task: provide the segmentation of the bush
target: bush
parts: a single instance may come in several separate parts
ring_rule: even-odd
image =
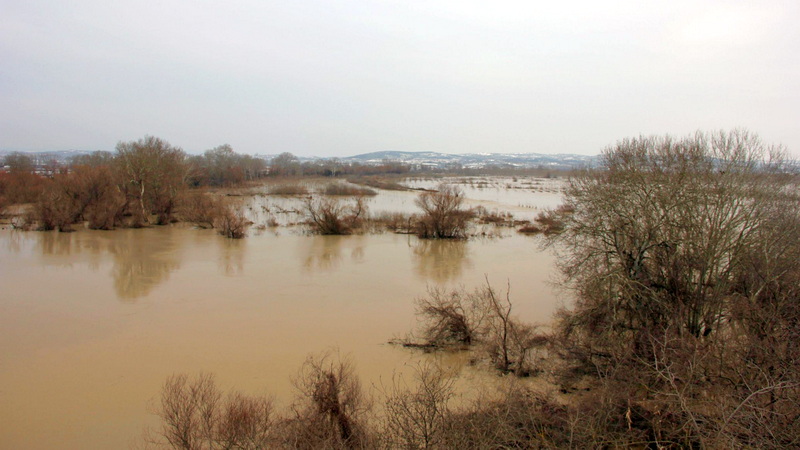
[[[366,424],[366,415],[372,406],[363,392],[352,362],[333,352],[326,352],[315,356],[309,356],[301,368],[298,377],[293,381],[299,396],[293,408],[295,415],[288,423],[285,444],[291,448],[369,448],[370,438]]]
[[[216,219],[225,214],[226,207],[222,199],[200,191],[194,191],[184,195],[179,198],[179,215],[183,221],[192,223],[201,228],[214,228]]]
[[[240,239],[245,237],[247,227],[250,223],[242,211],[228,206],[222,208],[214,219],[214,226],[220,235],[233,239]]]
[[[6,205],[33,203],[39,199],[49,181],[45,178],[37,174],[25,172],[16,172],[12,173],[0,172],[0,197],[3,197]]]
[[[446,184],[441,184],[436,192],[425,192],[419,195],[415,202],[422,210],[423,214],[415,225],[417,236],[421,238],[437,238],[444,239],[465,238],[468,222],[473,217],[471,211],[461,209],[464,199],[463,192],[457,187]]]
[[[513,306],[510,300],[510,286],[503,302],[487,280],[486,285],[471,291],[462,288],[449,291],[436,288],[429,289],[428,296],[416,300],[416,313],[422,320],[422,343],[416,343],[410,340],[403,342],[405,346],[440,349],[441,348],[460,348],[476,345],[484,352],[495,367],[503,373],[513,373],[519,376],[528,376],[537,371],[534,350],[546,343],[546,339],[536,333],[533,326],[521,323],[511,316]]]
[[[353,204],[348,204],[334,198],[326,197],[314,197],[308,196],[304,202],[305,208],[310,218],[310,223],[314,232],[325,235],[341,235],[350,234],[355,228],[359,227],[363,218],[366,214],[367,207],[364,197],[357,197]]]
[[[390,448],[445,448],[446,434],[448,430],[447,423],[451,415],[449,400],[455,395],[455,374],[445,372],[440,366],[432,363],[422,363],[414,367],[413,386],[409,386],[402,378],[394,378],[392,386],[386,395],[385,406],[386,414],[383,433],[384,443]]]
[[[209,449],[220,448],[256,449],[273,447],[275,443],[274,429],[275,424],[272,400],[267,397],[253,397],[234,392],[230,394],[223,401],[222,394],[211,375],[204,374],[191,381],[186,375],[173,375],[164,383],[161,394],[161,404],[157,414],[162,418],[162,428],[154,444],[163,444],[162,440],[172,448],[183,449]]]
[[[61,184],[51,183],[44,191],[40,197],[34,208],[34,216],[40,230],[45,230],[72,231],[72,226],[77,220],[80,214],[80,206],[75,198]]]

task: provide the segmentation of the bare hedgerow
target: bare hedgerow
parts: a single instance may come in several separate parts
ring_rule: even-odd
[[[504,379],[496,389],[483,390],[474,401],[464,407],[451,411],[447,418],[439,448],[481,449],[570,448],[595,448],[603,444],[591,445],[591,441],[569,440],[573,436],[569,427],[569,409],[556,400],[552,394],[545,392],[538,392],[514,379]]]

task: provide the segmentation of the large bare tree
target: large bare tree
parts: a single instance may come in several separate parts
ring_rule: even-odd
[[[174,147],[167,142],[157,137],[148,136],[137,141],[118,143],[116,158],[122,181],[121,186],[130,202],[137,204],[142,223],[150,223],[150,215],[157,214],[157,223],[162,224],[168,223],[171,218],[177,195],[184,185],[186,167],[184,163],[185,154],[181,148]]]
[[[563,232],[551,237],[561,252],[561,268],[576,297],[573,304],[559,316],[560,348],[572,367],[571,373],[601,380],[606,401],[638,405],[640,417],[669,413],[650,424],[667,441],[724,447],[741,446],[791,447],[799,444],[797,421],[800,417],[800,344],[800,202],[797,165],[788,160],[783,148],[764,145],[757,136],[742,130],[728,132],[698,133],[684,138],[642,137],[623,140],[603,152],[601,168],[580,173],[571,179],[567,190]]]

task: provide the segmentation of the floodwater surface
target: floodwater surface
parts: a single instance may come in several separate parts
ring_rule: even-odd
[[[274,393],[279,404],[286,405],[293,395],[291,380],[307,356],[334,348],[351,357],[366,388],[390,381],[392,374],[428,355],[386,343],[392,338],[406,335],[416,327],[414,299],[424,295],[428,286],[478,287],[486,276],[499,291],[510,285],[515,314],[523,321],[546,324],[559,303],[551,282],[555,257],[539,248],[538,239],[508,232],[506,237],[460,241],[422,241],[407,235],[310,236],[285,228],[253,232],[244,240],[228,240],[208,230],[168,227],[65,233],[0,230],[0,448],[126,448],[140,441],[144,427],[158,428],[159,421],[153,414],[163,381],[172,373],[214,373],[220,386],[253,394]]]

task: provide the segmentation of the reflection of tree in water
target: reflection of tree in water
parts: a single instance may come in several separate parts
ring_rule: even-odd
[[[169,274],[180,267],[180,261],[175,238],[169,230],[119,230],[114,232],[114,238],[109,245],[109,251],[113,258],[114,265],[112,271],[115,289],[120,299],[130,301],[146,295],[156,286],[169,278]]]
[[[8,233],[4,233],[2,236],[5,243],[7,251],[14,254],[19,253],[22,249],[23,236],[23,232],[15,230],[13,230]]]
[[[338,267],[343,257],[343,244],[346,239],[350,241],[357,240],[360,244],[361,236],[339,236],[332,235],[328,236],[315,236],[306,241],[310,242],[308,243],[307,255],[302,266],[308,271],[324,271],[334,269]],[[351,250],[350,258],[355,262],[363,260],[364,254],[363,245],[358,245]]]
[[[428,240],[419,240],[412,246],[415,259],[415,268],[418,275],[424,279],[428,279],[440,283],[449,281],[460,276],[465,267],[471,266],[471,262],[468,256],[467,242],[460,240],[441,240],[432,239]]]
[[[244,240],[238,239],[217,239],[220,249],[220,256],[218,261],[220,269],[228,276],[239,275],[243,274],[244,262],[244,258],[246,246]]]
[[[49,256],[70,256],[73,252],[78,253],[80,249],[75,242],[75,233],[66,233],[51,231],[39,233],[39,238],[37,241],[38,248],[42,255]],[[64,259],[65,262],[70,260]]]

